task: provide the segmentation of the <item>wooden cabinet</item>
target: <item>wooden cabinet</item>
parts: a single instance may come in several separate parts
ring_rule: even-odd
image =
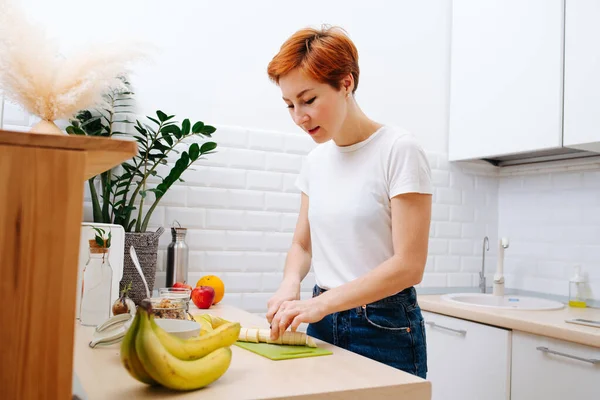
[[[78,256],[83,204],[83,189],[85,180],[132,157],[136,150],[135,142],[110,139],[0,131],[0,292],[0,299],[4,307],[0,332],[0,353],[3,357],[0,372],[0,391],[5,399],[71,398]]]
[[[512,369],[511,376],[512,400],[521,400],[542,399],[546,400],[581,399],[588,399],[597,398],[600,393],[600,349],[546,337],[515,331],[512,336]]]
[[[427,353],[428,357],[428,373],[427,378],[432,384],[432,400],[482,400],[505,400],[510,398],[511,333],[512,331],[429,312],[423,312],[426,325]]]
[[[600,152],[600,48],[597,41],[600,36],[600,2],[596,0],[566,0],[565,27],[565,62],[564,85],[564,146],[585,150]]]

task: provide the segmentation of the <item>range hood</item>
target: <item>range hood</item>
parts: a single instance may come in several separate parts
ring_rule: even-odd
[[[600,157],[600,153],[587,150],[564,147],[548,149],[527,152],[494,157],[482,158],[482,160],[499,167],[537,163],[560,160],[579,159],[590,157]]]

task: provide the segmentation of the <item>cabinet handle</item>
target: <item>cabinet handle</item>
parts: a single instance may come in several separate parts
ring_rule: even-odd
[[[463,335],[463,336],[467,334],[467,331],[465,330],[459,329],[455,329],[443,326],[435,323],[436,322],[430,321],[428,321],[425,323],[433,328],[438,328],[446,330]]]
[[[585,362],[593,364],[600,364],[600,359],[586,358],[584,358],[564,353],[549,349],[548,347],[538,346],[540,347],[536,347],[536,349],[543,352],[560,356]]]

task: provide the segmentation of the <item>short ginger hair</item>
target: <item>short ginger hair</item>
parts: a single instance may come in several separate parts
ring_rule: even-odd
[[[319,82],[328,84],[338,91],[341,87],[341,80],[349,74],[352,74],[354,81],[353,93],[357,90],[359,78],[358,52],[354,44],[342,28],[336,27],[325,27],[321,29],[307,28],[299,30],[284,42],[279,51],[270,62],[267,69],[269,78],[278,85],[281,77],[294,69],[298,68],[309,77]]]

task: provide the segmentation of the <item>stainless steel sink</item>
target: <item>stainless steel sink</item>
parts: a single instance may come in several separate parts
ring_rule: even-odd
[[[564,308],[564,304],[556,301],[539,298],[514,295],[495,296],[491,294],[475,293],[456,293],[442,296],[442,300],[449,302],[480,307],[504,309],[525,310],[556,310]]]

